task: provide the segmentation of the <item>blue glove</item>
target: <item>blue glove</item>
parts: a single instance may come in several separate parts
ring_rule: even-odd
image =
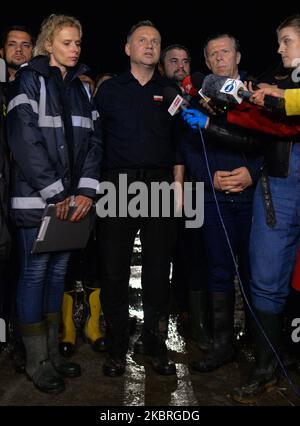
[[[205,128],[207,123],[208,117],[200,111],[195,109],[186,109],[182,111],[182,116],[184,120],[185,121],[189,124],[191,128],[196,129],[198,128],[203,129]]]

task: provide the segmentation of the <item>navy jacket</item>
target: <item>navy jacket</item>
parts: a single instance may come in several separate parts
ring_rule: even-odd
[[[261,175],[263,163],[263,156],[258,148],[259,144],[254,142],[255,135],[253,133],[228,124],[222,120],[215,124],[213,118],[209,129],[203,132],[208,161],[213,181],[214,173],[219,170],[228,171],[241,167],[246,167],[251,175],[253,183],[252,186],[248,187],[241,193],[234,193],[226,194],[223,192],[216,191],[217,197],[220,202],[251,202],[256,184]],[[202,144],[199,132],[188,130],[182,134],[181,147],[187,170],[196,181],[204,182],[205,198],[205,202],[210,202],[214,200]],[[245,139],[250,139],[249,144],[245,143]]]
[[[8,126],[8,141],[13,157],[12,196],[12,214],[17,226],[33,227],[39,225],[45,204],[60,202],[70,195],[83,195],[95,198],[100,174],[100,167],[102,156],[101,132],[98,123],[98,113],[94,111],[86,89],[78,77],[87,71],[87,67],[81,65],[71,70],[64,79],[65,95],[68,100],[72,141],[66,141],[66,133],[63,119],[62,100],[60,91],[54,78],[53,67],[49,67],[49,59],[45,56],[38,56],[31,61],[18,72],[16,80],[10,84],[7,122]],[[70,167],[70,143],[72,144],[73,171]]]

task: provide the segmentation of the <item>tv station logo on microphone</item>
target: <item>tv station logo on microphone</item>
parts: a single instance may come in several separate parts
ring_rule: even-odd
[[[226,93],[230,93],[235,90],[236,86],[236,81],[233,79],[228,79],[224,85],[224,92]]]

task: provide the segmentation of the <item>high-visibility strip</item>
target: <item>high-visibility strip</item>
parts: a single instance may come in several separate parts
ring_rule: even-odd
[[[92,120],[95,121],[100,117],[98,116],[100,116],[98,111],[97,110],[93,110],[92,113]]]
[[[9,112],[14,108],[18,106],[23,104],[27,104],[31,105],[32,108],[35,113],[38,114],[38,103],[35,101],[31,99],[30,100],[26,94],[20,94],[15,97],[9,102],[7,112]]]
[[[79,127],[91,129],[93,128],[93,123],[91,119],[87,117],[79,116],[72,116],[72,125],[75,127]]]
[[[89,86],[88,82],[82,81],[83,86],[88,96],[89,100],[91,100],[92,95],[90,85]]]
[[[46,115],[46,89],[45,82],[44,78],[41,76],[39,77],[41,85],[40,91],[39,108],[39,119],[38,123],[40,127],[60,128],[63,127],[63,124],[61,116],[52,116]]]
[[[42,209],[44,208],[46,204],[41,197],[12,197],[11,200],[11,205],[12,209]]]
[[[79,181],[78,188],[84,188],[97,189],[99,182],[98,180],[90,178],[81,178]]]
[[[51,198],[64,190],[61,179],[59,179],[59,180],[50,185],[43,189],[44,190],[39,191],[43,199],[46,199]]]
[[[84,188],[97,189],[99,182],[97,179],[87,178],[80,178],[78,185],[78,188]]]

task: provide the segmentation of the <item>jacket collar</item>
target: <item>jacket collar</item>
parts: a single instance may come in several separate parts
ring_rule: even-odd
[[[36,71],[42,75],[49,78],[50,74],[51,68],[49,64],[49,59],[48,57],[43,55],[39,55],[34,58],[28,63],[28,67]],[[89,68],[85,65],[83,64],[79,64],[74,67],[75,68],[70,68],[68,72],[69,76],[69,81],[70,81],[83,74],[89,72]]]

